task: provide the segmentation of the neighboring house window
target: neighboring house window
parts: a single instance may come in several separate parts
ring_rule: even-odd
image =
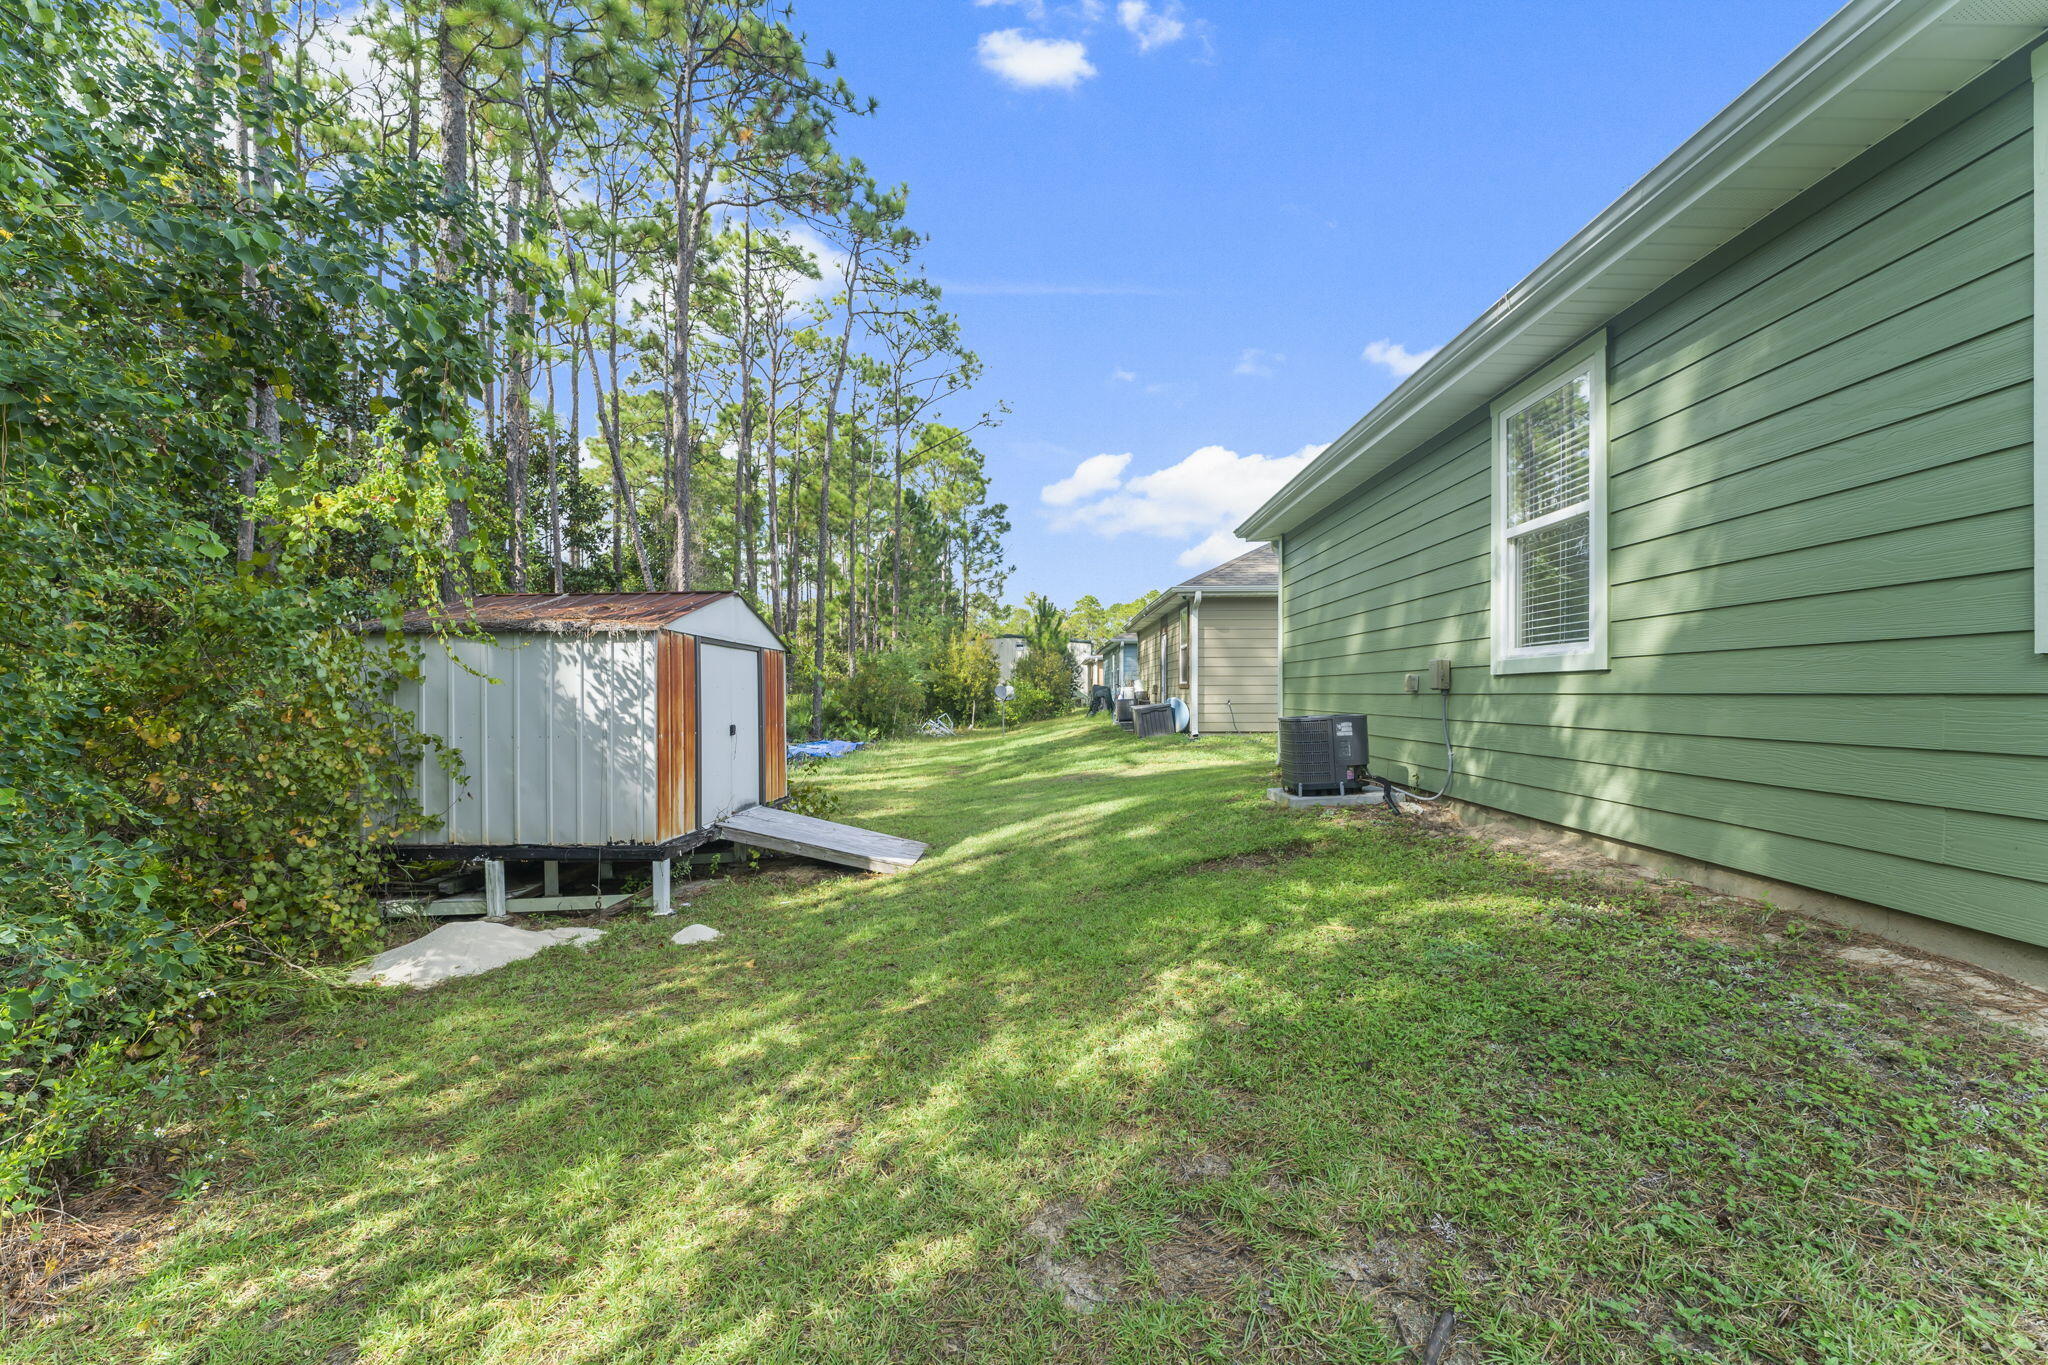
[[[1493,672],[1510,673],[1606,669],[1607,658],[1606,467],[1606,342],[1605,334],[1493,405]]]

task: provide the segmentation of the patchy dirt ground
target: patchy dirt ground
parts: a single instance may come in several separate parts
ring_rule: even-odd
[[[1792,914],[1753,900],[1724,894],[1644,866],[1604,856],[1578,839],[1501,825],[1467,824],[1454,811],[1439,807],[1409,807],[1405,815],[1420,828],[1441,836],[1470,838],[1533,861],[1553,871],[1622,884],[1632,883],[1671,890],[1702,909],[1727,911],[1733,918],[1703,919],[1687,927],[1688,933],[1735,942],[1757,938],[1781,940],[1783,935],[1768,926],[1798,919],[1810,942],[1853,968],[1886,974],[1917,998],[1941,1002],[2019,1031],[2041,1044],[2048,1045],[2048,992],[1976,966],[1851,930],[1826,921]]]
[[[1111,1304],[1198,1299],[1238,1305],[1243,1313],[1275,1314],[1270,1286],[1276,1274],[1249,1243],[1210,1218],[1177,1218],[1169,1237],[1150,1248],[1141,1274],[1110,1252],[1085,1257],[1069,1246],[1069,1232],[1089,1215],[1085,1203],[1069,1199],[1042,1208],[1025,1226],[1024,1271],[1032,1285],[1055,1295],[1072,1311],[1090,1315]],[[1424,1365],[1478,1365],[1483,1358],[1475,1345],[1461,1338],[1456,1314],[1439,1303],[1429,1284],[1433,1268],[1454,1250],[1458,1231],[1447,1224],[1406,1235],[1389,1233],[1320,1258],[1341,1291],[1362,1296],[1393,1337]],[[1182,1185],[1228,1177],[1232,1167],[1227,1158],[1205,1153],[1168,1162],[1169,1178]]]
[[[166,1179],[154,1172],[134,1172],[100,1189],[86,1193],[37,1214],[0,1225],[0,1339],[14,1324],[39,1320],[57,1311],[63,1292],[98,1273],[119,1271],[172,1226],[177,1210]]]

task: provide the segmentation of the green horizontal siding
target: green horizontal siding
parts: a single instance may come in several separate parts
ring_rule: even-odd
[[[2038,943],[2048,943],[2048,666],[2031,641],[2031,94],[2010,72],[1958,96],[1610,327],[1610,669],[1599,673],[1490,675],[1490,423],[1481,411],[1284,539],[1285,711],[1366,711],[1376,766],[1433,785],[1444,771],[1437,697],[1405,692],[1404,677],[1442,656],[1459,665],[1450,705],[1459,760],[1456,794],[1492,807]]]

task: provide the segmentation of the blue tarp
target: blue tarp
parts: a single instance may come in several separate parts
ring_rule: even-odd
[[[787,750],[789,758],[825,758],[843,756],[863,746],[863,742],[842,740],[823,740],[789,744]]]

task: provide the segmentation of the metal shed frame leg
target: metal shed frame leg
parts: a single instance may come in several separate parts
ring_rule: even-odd
[[[665,916],[673,913],[671,898],[671,860],[665,859],[651,863],[652,881],[652,915]]]
[[[483,863],[486,912],[488,919],[501,920],[508,918],[507,905],[506,870],[503,860],[487,859]]]

